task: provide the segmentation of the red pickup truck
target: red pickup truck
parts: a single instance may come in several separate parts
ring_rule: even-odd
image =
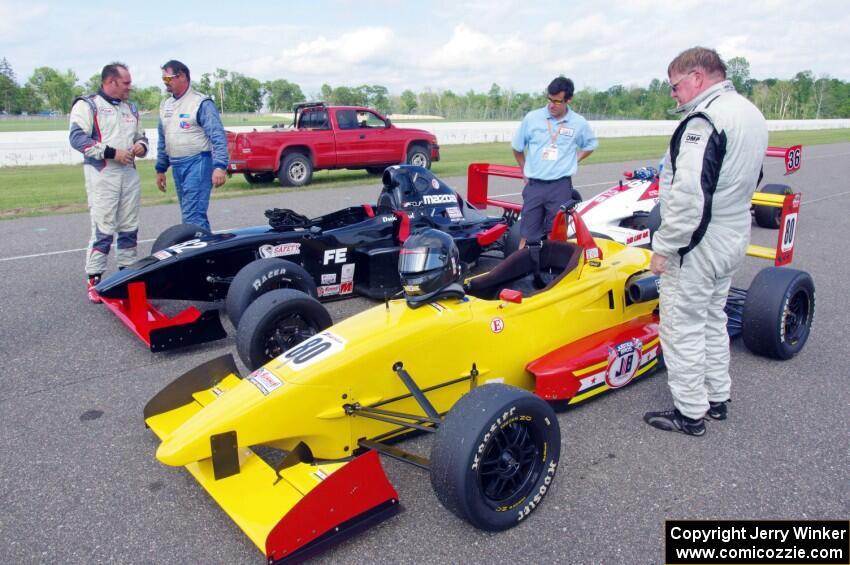
[[[321,102],[296,105],[293,126],[288,128],[238,133],[228,132],[229,173],[243,173],[249,183],[271,182],[277,176],[282,186],[303,186],[309,184],[314,170],[329,169],[363,169],[379,175],[387,166],[406,163],[430,168],[432,161],[438,161],[440,157],[436,136],[424,130],[395,127],[388,119],[372,109],[350,106],[327,106]]]

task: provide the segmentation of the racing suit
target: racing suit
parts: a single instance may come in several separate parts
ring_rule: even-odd
[[[688,113],[674,132],[665,159],[660,183],[661,225],[653,238],[653,252],[667,258],[666,271],[661,275],[660,336],[668,372],[668,381],[676,408],[686,417],[702,419],[712,402],[723,402],[729,399],[731,384],[729,372],[729,340],[724,309],[732,278],[744,258],[749,241],[751,197],[761,178],[761,168],[768,141],[766,120],[755,106],[736,92],[729,80],[711,87],[677,110]]]
[[[120,268],[136,261],[137,251],[138,218],[141,190],[140,179],[134,163],[126,165],[114,160],[116,149],[131,151],[134,143],[142,143],[147,154],[148,144],[135,105],[107,96],[102,90],[95,94],[75,99],[71,110],[69,139],[72,147],[84,154],[84,175],[91,220],[91,236],[87,251],[85,269],[89,276],[101,275],[106,269],[108,256],[115,234],[117,234],[117,263]]]
[[[173,96],[161,102],[157,161],[155,168],[157,173],[164,173],[171,165],[176,192],[181,208],[182,222],[197,225],[208,230],[210,226],[207,214],[212,187],[212,173],[214,168],[226,170],[229,162],[226,137],[217,108],[210,98],[189,88],[178,99]]]

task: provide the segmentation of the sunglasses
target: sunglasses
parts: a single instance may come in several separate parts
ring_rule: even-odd
[[[172,82],[175,78],[179,77],[180,75],[178,72],[177,74],[171,75],[163,75],[162,78],[163,82],[168,83]]]
[[[557,106],[562,105],[567,103],[567,101],[565,100],[558,100],[550,98],[548,98],[549,103],[553,104]]]
[[[690,75],[696,72],[697,71],[691,70],[693,71],[690,71],[676,82],[677,83],[671,83],[671,92],[675,93],[682,82],[683,81]]]

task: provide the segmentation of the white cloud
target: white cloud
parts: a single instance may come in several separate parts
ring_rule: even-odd
[[[42,4],[22,3],[12,2],[0,2],[0,45],[13,42],[25,37],[31,33],[34,27],[37,27],[37,19],[44,17],[48,11],[47,5]]]
[[[454,70],[478,70],[491,69],[495,66],[507,65],[512,66],[525,60],[528,50],[525,44],[515,36],[495,37],[472,29],[465,24],[459,24],[454,29],[452,37],[444,44],[438,47],[430,57],[426,58],[424,67],[430,69],[442,69],[450,72]]]

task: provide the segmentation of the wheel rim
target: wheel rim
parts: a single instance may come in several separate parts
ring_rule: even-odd
[[[306,178],[307,170],[305,164],[301,162],[295,162],[290,165],[289,170],[289,176],[292,181],[296,182],[300,182]]]
[[[529,424],[521,422],[514,422],[502,428],[496,428],[484,449],[478,473],[480,488],[486,502],[494,508],[506,505],[516,499],[523,497],[536,481],[540,474],[543,463],[540,456],[542,448],[542,439]]]
[[[427,163],[427,158],[424,153],[419,152],[415,152],[412,156],[410,160],[410,164],[415,166],[426,167]]]
[[[786,303],[783,314],[783,328],[786,342],[792,345],[796,345],[800,340],[804,338],[808,328],[808,323],[810,312],[810,300],[808,292],[804,290],[798,290]]]
[[[266,359],[272,359],[277,357],[304,340],[315,335],[317,332],[313,325],[300,314],[290,314],[276,319],[270,327],[267,335],[263,341],[263,352]]]

